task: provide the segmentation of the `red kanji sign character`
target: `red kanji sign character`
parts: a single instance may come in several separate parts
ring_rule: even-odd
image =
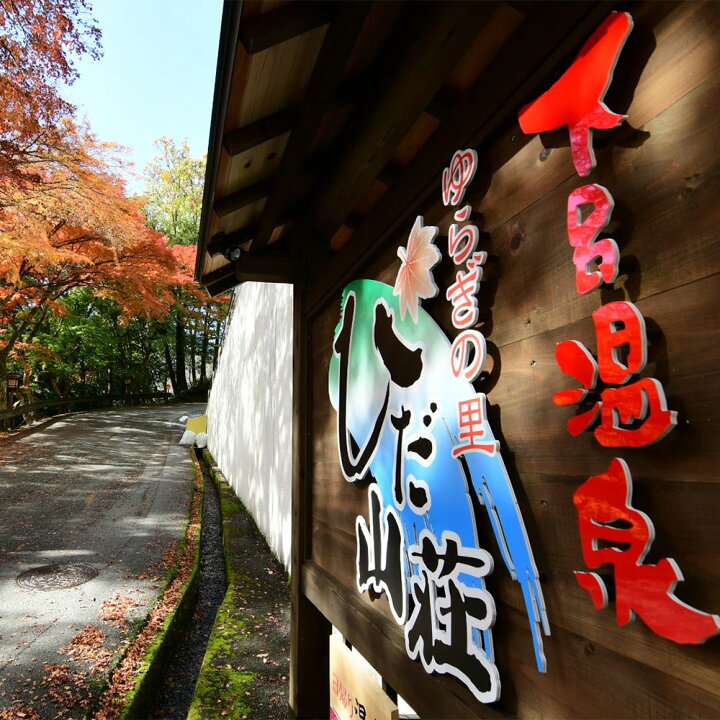
[[[554,394],[553,401],[557,406],[562,406],[582,403],[585,399],[589,389],[595,389],[598,374],[596,361],[584,345],[578,341],[568,340],[557,344],[555,349],[556,361],[563,372],[577,379],[583,385],[583,389],[567,389]],[[573,436],[577,436],[594,424],[599,414],[600,408],[600,403],[596,401],[590,409],[569,419],[567,423],[567,429]]]
[[[442,171],[442,199],[445,206],[451,205],[456,207],[462,200],[467,187],[473,179],[477,166],[477,152],[473,149],[457,150],[451,159],[450,166]]]
[[[647,350],[646,329],[643,316],[634,304],[627,302],[612,302],[602,306],[593,312],[593,319],[596,335],[600,379],[607,383],[622,385],[634,374],[639,373],[647,364]],[[627,347],[627,360],[623,362],[620,352]]]
[[[479,393],[469,398],[458,402],[459,441],[467,441],[452,448],[452,456],[456,457],[467,452],[477,451],[493,455],[499,450],[499,442],[495,440],[486,440],[488,432],[486,426],[486,395]]]
[[[629,302],[612,302],[600,307],[593,313],[598,351],[597,362],[581,342],[570,340],[556,344],[556,359],[561,370],[579,381],[584,388],[564,390],[553,395],[553,402],[560,406],[583,403],[589,390],[595,390],[598,376],[604,383],[622,385],[645,367],[647,360],[647,343],[644,319],[636,307]],[[622,387],[604,389],[590,409],[570,419],[567,424],[568,431],[575,437],[591,426],[600,416],[600,425],[593,431],[597,441],[605,447],[640,447],[652,444],[663,438],[677,423],[677,413],[668,410],[662,385],[655,378],[642,378]]]
[[[479,314],[476,296],[483,273],[482,265],[488,256],[486,252],[476,252],[466,265],[470,269],[466,272],[457,272],[456,277],[456,282],[449,286],[446,292],[446,297],[453,305],[452,319],[453,325],[459,329],[470,327],[476,323]]]
[[[614,204],[613,198],[605,187],[595,184],[579,187],[571,193],[568,199],[567,222],[567,229],[570,245],[574,248],[573,261],[576,267],[576,286],[579,294],[585,294],[598,287],[602,282],[613,283],[617,277],[619,266],[619,250],[615,240],[608,238],[597,239],[599,234],[609,223]],[[592,205],[592,210],[583,221],[582,212],[588,205]],[[597,269],[590,269],[596,263]]]
[[[633,620],[636,614],[656,633],[678,643],[699,644],[720,632],[720,617],[691,608],[673,594],[676,583],[684,578],[675,560],[663,558],[656,564],[643,564],[654,538],[654,526],[646,514],[632,507],[632,480],[629,469],[624,460],[616,458],[611,462],[607,472],[591,478],[578,488],[574,496],[574,503],[578,512],[583,559],[590,569],[609,563],[614,570],[616,614],[618,624],[622,626]],[[575,572],[579,585],[588,591],[597,610],[608,605],[608,594],[604,581],[595,573]]]
[[[615,128],[627,117],[611,112],[602,100],[610,84],[616,62],[633,25],[632,17],[626,12],[613,12],[608,16],[587,41],[572,64],[552,87],[535,100],[523,107],[519,114],[519,123],[524,133],[538,133],[568,125],[573,161],[579,176],[587,176],[596,164],[592,143],[592,130]]]
[[[597,442],[606,447],[643,447],[659,441],[671,431],[677,422],[677,413],[668,410],[663,389],[659,381],[653,378],[642,378],[627,386],[618,388],[608,388],[603,391],[600,412],[601,423],[594,431]],[[643,421],[642,426],[636,429],[629,427],[636,421]]]
[[[477,225],[469,224],[461,228],[456,224],[452,224],[449,229],[448,236],[448,246],[449,254],[453,259],[455,264],[459,265],[465,262],[475,250],[479,239],[479,231]]]
[[[451,349],[451,368],[454,376],[458,377],[462,374],[467,381],[473,382],[481,372],[486,358],[486,341],[482,334],[473,330],[466,330],[456,337]]]

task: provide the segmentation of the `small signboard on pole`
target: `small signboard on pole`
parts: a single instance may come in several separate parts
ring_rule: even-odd
[[[398,720],[399,716],[397,705],[388,697],[372,676],[359,657],[346,647],[337,636],[331,635],[330,643],[330,720]]]

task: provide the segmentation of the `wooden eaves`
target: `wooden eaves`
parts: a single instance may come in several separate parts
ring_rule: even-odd
[[[312,304],[342,285],[349,270],[371,257],[384,238],[416,211],[435,188],[444,163],[458,146],[474,146],[481,150],[492,147],[495,159],[502,141],[514,150],[523,140],[519,133],[501,139],[499,131],[513,124],[514,113],[570,55],[609,6],[604,3],[398,3],[374,2],[280,4],[258,1],[226,2],[223,18],[196,277],[214,295],[244,280],[295,281],[297,263],[271,265],[260,257],[311,259],[312,275],[334,278],[332,286],[315,285],[310,278]],[[226,257],[233,248],[240,248],[241,260],[232,262]]]

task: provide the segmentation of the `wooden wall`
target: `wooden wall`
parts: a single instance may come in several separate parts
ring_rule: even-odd
[[[537,673],[520,590],[499,567],[487,582],[499,608],[493,638],[503,686],[501,700],[490,706],[480,706],[456,679],[426,675],[420,664],[406,658],[401,630],[392,620],[385,598],[373,599],[355,589],[355,516],[367,513],[367,492],[343,481],[337,457],[336,416],[328,399],[327,378],[333,331],[339,317],[339,296],[307,320],[308,352],[306,493],[309,548],[302,572],[305,594],[424,717],[720,717],[720,637],[700,646],[681,646],[654,634],[640,620],[621,628],[616,623],[613,606],[598,612],[572,575],[583,568],[573,492],[590,476],[604,471],[615,454],[628,460],[634,481],[633,505],[651,516],[657,534],[648,562],[672,556],[687,579],[678,585],[677,596],[701,610],[720,613],[720,443],[720,98],[717,68],[720,64],[720,3],[649,3],[633,9],[635,28],[621,57],[606,104],[613,110],[629,112],[624,128],[596,135],[597,168],[586,181],[574,174],[566,131],[525,139],[517,126],[507,128],[480,160],[489,173],[472,184],[468,200],[483,214],[481,229],[489,233],[484,245],[498,260],[488,265],[480,299],[494,372],[476,388],[487,393],[491,427],[498,439],[526,522],[541,575],[552,633],[545,643],[549,672]],[[553,347],[561,340],[576,339],[595,349],[591,312],[604,302],[621,299],[634,301],[646,319],[650,333],[648,374],[662,381],[670,406],[682,417],[679,426],[659,445],[616,452],[599,446],[590,432],[573,439],[564,426],[573,409],[553,406],[552,393],[573,385],[556,367]],[[598,182],[610,189],[616,204],[611,230],[621,249],[621,274],[614,286],[579,297],[564,223],[568,193],[585,182]],[[370,266],[356,268],[352,278],[367,277],[393,284],[399,264],[395,249],[407,239],[394,236]],[[450,219],[441,204],[438,185],[435,204],[414,210],[445,231]],[[452,333],[447,302],[441,298],[424,305],[448,333]],[[434,273],[439,286],[447,288],[452,269],[446,257]],[[481,543],[500,557],[489,531]]]

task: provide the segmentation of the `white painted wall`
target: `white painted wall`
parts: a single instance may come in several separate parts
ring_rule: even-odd
[[[292,392],[292,286],[287,284],[243,283],[236,290],[224,341],[208,402],[208,447],[217,464],[251,514],[273,550],[289,572],[291,557]]]

